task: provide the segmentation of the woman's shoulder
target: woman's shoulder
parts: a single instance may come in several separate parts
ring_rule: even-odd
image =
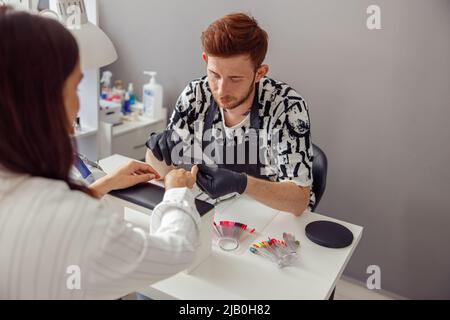
[[[27,175],[19,175],[3,172],[0,176],[1,185],[0,190],[0,195],[3,195],[3,200],[8,200],[15,203],[18,207],[28,204],[32,204],[41,208],[47,207],[49,209],[53,207],[58,207],[66,211],[76,211],[81,207],[88,209],[94,210],[100,206],[100,201],[80,191],[75,190],[71,190],[67,183],[63,181]]]

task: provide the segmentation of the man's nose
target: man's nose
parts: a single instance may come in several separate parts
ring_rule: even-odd
[[[217,90],[220,96],[227,96],[229,92],[229,85],[227,81],[222,79],[220,81],[219,79],[217,86]]]

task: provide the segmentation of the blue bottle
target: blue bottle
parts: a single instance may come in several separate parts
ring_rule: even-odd
[[[131,95],[127,92],[125,96],[125,101],[124,101],[122,113],[125,115],[130,114],[131,112],[130,96]]]
[[[136,101],[135,96],[133,83],[130,83],[128,88],[128,92],[130,96],[130,106],[135,105]]]

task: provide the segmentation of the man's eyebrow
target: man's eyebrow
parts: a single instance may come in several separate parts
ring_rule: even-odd
[[[237,79],[244,78],[244,76],[240,75],[231,75],[233,76],[228,76],[228,78],[233,78]],[[220,75],[219,74],[210,69],[208,69],[209,71],[210,72],[216,75]]]

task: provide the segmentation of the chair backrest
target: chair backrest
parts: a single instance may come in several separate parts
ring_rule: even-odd
[[[326,156],[322,149],[317,146],[313,144],[313,152],[314,156],[313,165],[313,184],[312,188],[316,199],[315,204],[312,209],[315,210],[319,203],[325,191],[326,187],[327,173],[328,165],[328,161]]]

